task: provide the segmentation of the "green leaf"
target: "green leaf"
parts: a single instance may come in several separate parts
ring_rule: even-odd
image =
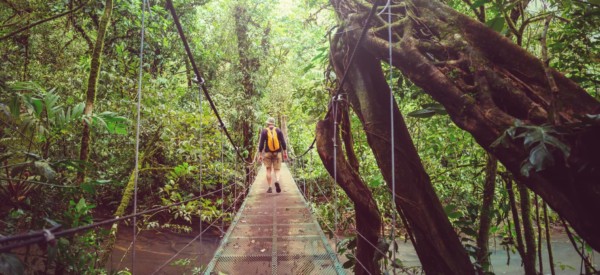
[[[491,28],[497,32],[502,32],[502,31],[504,28],[505,23],[505,19],[501,16],[498,16],[488,21],[487,20],[486,25]]]
[[[474,237],[478,236],[478,233],[473,229],[469,227],[463,227],[465,228],[461,228],[463,233],[464,233],[470,236]]]
[[[342,266],[343,268],[348,269],[354,266],[354,262],[353,260],[349,260],[345,262]]]
[[[540,143],[539,145],[535,147],[530,151],[529,160],[536,172],[541,171],[553,165],[554,165],[554,159],[551,153],[545,145],[544,143]]]
[[[109,133],[114,134],[118,134],[123,135],[127,134],[127,127],[128,119],[124,117],[120,116],[115,113],[111,112],[104,112],[100,114],[93,116],[93,121],[94,125],[103,126]]]
[[[476,9],[482,6],[487,3],[491,2],[491,0],[478,0],[474,2],[471,6],[472,9]]]
[[[463,214],[460,212],[451,212],[453,213],[449,213],[448,216],[449,218],[453,219],[457,219],[463,217]]]
[[[45,89],[41,86],[35,82],[17,82],[10,85],[10,89],[14,91],[24,91],[41,92],[45,92]]]
[[[397,268],[402,268],[403,266],[403,265],[400,259],[393,259],[395,260],[391,263],[392,267]]]
[[[86,203],[84,198],[81,198],[78,202],[76,206],[75,207],[76,211],[79,213],[80,213],[84,210],[86,209]]]
[[[408,113],[407,115],[412,117],[421,118],[428,118],[433,116],[437,114],[435,110],[427,109],[420,109],[422,110],[418,110]]]

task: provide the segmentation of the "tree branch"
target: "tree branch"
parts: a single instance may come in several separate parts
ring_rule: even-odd
[[[88,4],[88,2],[86,2],[81,5],[75,8],[76,9],[69,10],[60,14],[55,15],[45,19],[38,21],[27,26],[23,27],[8,34],[4,36],[0,37],[0,41],[4,40],[13,36],[19,33],[27,30],[36,26],[44,23],[61,17],[75,12],[79,10]]]

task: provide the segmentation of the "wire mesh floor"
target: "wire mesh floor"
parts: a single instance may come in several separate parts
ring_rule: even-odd
[[[208,267],[205,274],[345,274],[345,273],[319,225],[311,214],[309,207],[294,181],[287,166],[282,164],[280,176],[281,193],[276,193],[273,185],[273,193],[267,193],[266,174],[266,169],[262,167],[250,189],[247,197],[227,232]]]

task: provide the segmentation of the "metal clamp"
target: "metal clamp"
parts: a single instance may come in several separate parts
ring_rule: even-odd
[[[47,229],[45,229],[43,230],[44,234],[45,241],[49,243],[55,240],[56,239],[52,232],[49,230]]]
[[[194,82],[199,84],[200,85],[204,85],[205,83],[205,81],[203,77],[199,77],[199,80],[197,74],[192,80]]]

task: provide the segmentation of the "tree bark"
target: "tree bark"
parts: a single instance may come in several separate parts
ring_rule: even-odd
[[[380,62],[368,52],[359,47],[356,54],[356,58],[348,70],[348,81],[343,88],[347,94],[350,105],[359,118],[367,136],[367,141],[372,149],[379,167],[388,186],[392,191],[392,177],[396,178],[394,199],[396,203],[397,211],[404,213],[415,236],[415,248],[426,274],[474,274],[474,268],[450,223],[435,192],[428,176],[424,169],[396,103],[392,102],[395,127],[394,137],[395,145],[390,145],[390,89],[383,75]],[[342,76],[345,68],[344,60],[348,53],[344,50],[347,45],[353,45],[342,32],[335,36],[331,44],[332,59],[335,71],[338,76]],[[395,150],[395,166],[393,175],[391,164],[392,150]]]
[[[531,204],[528,190],[526,188],[523,184],[518,186],[520,197],[521,211],[521,215],[523,223],[523,234],[525,242],[525,254],[523,260],[525,268],[525,273],[533,275],[537,274],[535,267],[536,265],[536,254],[535,235],[532,224],[531,217]]]
[[[334,145],[333,139],[339,140],[339,131],[334,138],[334,122],[333,113],[324,120],[317,123],[316,132],[316,142],[319,155],[325,167],[332,177],[334,177],[334,157],[337,165],[337,182],[342,188],[354,203],[356,223],[357,239],[356,259],[361,263],[354,266],[354,274],[380,274],[378,266],[374,259],[376,251],[374,245],[377,245],[381,226],[381,217],[374,199],[367,185],[363,182],[353,164],[349,162],[345,156],[354,154],[351,144],[346,144],[346,150],[345,154],[340,149],[335,156],[333,151]]]
[[[95,44],[92,56],[88,81],[86,96],[86,102],[84,110],[84,115],[86,118],[83,122],[83,126],[80,153],[80,161],[87,164],[89,157],[89,151],[91,135],[91,114],[92,116],[96,95],[98,78],[100,73],[101,65],[101,60],[104,44],[104,40],[111,17],[113,6],[113,0],[106,0],[104,12],[101,18],[98,30],[97,38]],[[87,168],[86,168],[85,164],[77,174],[76,183],[80,184],[84,182]]]
[[[510,207],[514,225],[515,229],[516,241],[516,248],[525,266],[525,271],[530,270],[530,268],[527,264],[529,263],[525,260],[526,258],[526,251],[524,243],[521,229],[521,225],[519,217],[515,195],[515,192],[513,188],[513,181],[511,177],[507,175],[504,178],[506,185],[506,190],[508,194]],[[512,239],[512,233],[510,233],[511,237]]]
[[[537,171],[530,171],[528,178],[521,174],[522,162],[530,157],[530,149],[525,146],[522,137],[507,141],[505,146],[491,146],[506,130],[514,126],[518,120],[525,126],[539,127],[550,122],[549,115],[553,96],[541,61],[498,33],[479,22],[457,12],[438,0],[396,0],[392,3],[393,19],[393,39],[392,43],[393,65],[402,71],[404,75],[443,105],[456,125],[469,132],[482,147],[495,156],[514,174],[517,182],[526,186],[540,196],[560,215],[596,250],[600,250],[600,220],[595,217],[600,211],[600,142],[600,125],[596,122],[585,122],[586,115],[600,114],[600,103],[575,83],[553,69],[549,70],[558,90],[554,95],[556,101],[561,103],[555,117],[567,129],[554,136],[570,148],[568,159],[549,144],[555,163]],[[360,33],[370,6],[367,1],[331,0],[335,10],[352,37],[349,41],[354,44]],[[374,18],[370,31],[362,45],[376,58],[387,60],[389,53],[387,26],[383,17]]]
[[[478,237],[476,241],[478,249],[476,257],[481,269],[479,273],[484,274],[491,272],[491,265],[489,257],[489,233],[491,222],[491,214],[494,206],[493,204],[495,192],[495,186],[497,163],[497,159],[488,153],[486,168],[486,173],[482,198],[483,201],[480,213]]]

